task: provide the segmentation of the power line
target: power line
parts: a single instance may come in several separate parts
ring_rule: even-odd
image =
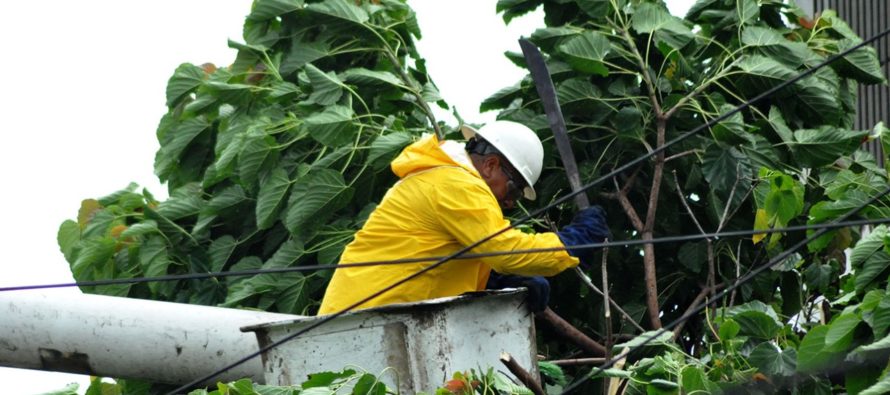
[[[188,280],[197,280],[224,277],[238,277],[267,274],[276,274],[358,267],[395,265],[439,261],[443,256],[358,262],[330,265],[310,265],[280,268],[184,274],[147,277],[110,279],[49,284],[0,287],[0,292],[76,287],[86,287]],[[502,256],[544,253],[568,250],[581,250],[622,247],[629,247],[646,244],[666,244],[707,239],[717,239],[814,230],[826,228],[833,229],[890,223],[890,218],[847,221],[844,222],[805,225],[759,230],[742,230],[678,236],[670,236],[648,240],[628,240],[586,244],[569,247],[557,247],[504,251],[495,251],[480,253],[469,253],[453,259],[463,260]]]
[[[671,330],[678,325],[699,314],[710,302],[706,301],[697,306],[690,311],[658,330],[639,344],[616,357],[608,360],[602,365],[596,367],[587,375],[577,382],[564,389],[562,395],[568,394],[582,384],[597,374],[612,366],[617,362],[628,357],[632,353],[646,345]],[[826,227],[818,230],[805,239],[793,245],[764,264],[738,279],[731,285],[725,288],[714,296],[711,300],[718,300],[745,284],[764,271],[783,261],[800,248],[817,239],[829,231]],[[866,202],[846,213],[835,222],[840,222],[846,220],[877,200],[890,193],[889,187]]]
[[[736,107],[732,110],[715,118],[708,122],[656,148],[597,179],[535,211],[521,218],[514,223],[455,252],[437,261],[433,264],[386,287],[336,313],[327,316],[313,324],[264,347],[258,351],[247,356],[212,373],[178,388],[171,393],[175,394],[188,389],[212,378],[265,352],[345,314],[376,297],[397,287],[453,259],[464,255],[474,248],[511,229],[518,225],[522,224],[550,209],[571,199],[575,196],[623,172],[664,151],[669,147],[682,141],[713,125],[722,121],[749,107],[754,103],[773,94],[786,87],[814,73],[819,69],[889,33],[889,29],[831,57],[813,68],[805,71],[790,80],[785,81]],[[822,229],[816,232],[820,235],[828,230]],[[842,219],[847,220],[849,213]]]

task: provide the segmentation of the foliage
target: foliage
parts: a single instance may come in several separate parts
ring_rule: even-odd
[[[861,41],[838,16],[829,10],[812,22],[794,5],[780,0],[698,0],[683,19],[671,15],[660,1],[626,0],[549,1],[535,0],[500,0],[497,7],[507,21],[543,4],[546,25],[530,37],[546,54],[584,180],[591,181],[713,119]],[[853,130],[856,84],[885,83],[874,48],[866,47],[724,120],[700,134],[672,145],[645,163],[589,191],[607,211],[615,240],[825,223],[834,220],[888,187],[888,173],[871,154],[857,149],[865,140],[887,145],[887,128],[879,124],[872,130]],[[834,230],[715,304],[721,308],[684,325],[673,347],[648,347],[627,370],[616,373],[630,382],[627,392],[671,393],[746,385],[763,378],[772,392],[808,390],[828,383],[839,384],[836,375],[820,372],[797,377],[797,355],[815,353],[837,368],[853,348],[879,340],[881,335],[864,333],[863,312],[851,307],[866,292],[887,287],[887,267],[881,254],[881,235],[864,236],[856,229]],[[722,239],[609,250],[608,262],[613,290],[610,295],[641,323],[656,328],[681,316],[696,301],[715,292],[804,238],[805,234],[776,234],[744,240]],[[500,110],[499,118],[530,124],[543,136],[549,136],[548,123],[530,77],[487,98],[480,108]],[[553,309],[596,332],[607,333],[600,303],[578,303],[577,287],[560,286]],[[547,204],[570,190],[556,151],[548,152],[537,205]],[[821,317],[838,316],[824,327],[832,329],[827,341],[818,341],[818,305],[842,298],[844,305],[832,304]],[[886,197],[856,215],[861,218],[887,218],[890,214]],[[634,332],[623,317],[613,318],[612,324],[623,338]],[[843,250],[855,245],[851,273],[839,279],[847,263]],[[569,352],[562,344],[551,342],[545,346],[551,355]],[[861,378],[861,385],[876,383],[877,374]],[[506,54],[518,65],[525,65],[519,54]],[[560,281],[575,281],[564,274]]]
[[[76,221],[66,221],[60,226],[58,241],[77,281],[89,280],[290,267],[306,263],[332,264],[394,179],[386,166],[392,157],[419,134],[430,131],[431,114],[426,101],[443,103],[412,43],[420,34],[414,14],[402,0],[348,1],[257,0],[244,24],[244,43],[229,42],[239,55],[230,67],[184,64],[178,67],[166,86],[168,113],[162,118],[156,133],[160,143],[155,162],[155,173],[168,184],[170,198],[159,202],[147,191],[138,192],[135,185],[97,200],[85,199]],[[203,281],[183,281],[88,288],[87,292],[209,305],[255,308],[286,313],[311,314],[330,272],[229,277]]]
[[[412,11],[401,1],[257,0],[244,25],[244,43],[229,43],[239,54],[231,67],[181,65],[166,87],[168,111],[159,124],[155,172],[170,188],[170,198],[162,202],[134,186],[97,200],[85,200],[78,217],[61,225],[58,240],[77,280],[288,267],[309,263],[332,264],[394,179],[385,167],[390,157],[434,124],[427,103],[444,105],[411,42],[421,35]],[[832,11],[810,21],[791,3],[779,0],[698,0],[683,19],[670,15],[661,0],[499,0],[497,7],[507,21],[543,5],[546,26],[530,37],[547,56],[584,181],[590,181],[677,138],[861,41]],[[614,240],[826,223],[836,219],[887,187],[890,161],[857,149],[866,140],[890,148],[890,131],[882,124],[871,130],[853,130],[857,84],[885,83],[874,49],[867,47],[785,88],[588,192],[607,210]],[[707,314],[687,322],[673,339],[663,339],[634,356],[627,368],[603,373],[627,382],[626,393],[751,392],[823,393],[841,387],[852,393],[877,393],[890,385],[886,369],[890,300],[887,291],[890,259],[886,227],[866,234],[857,229],[833,230],[723,299],[713,301]],[[681,316],[690,307],[807,236],[789,232],[741,240],[726,238],[608,250],[612,296],[637,322],[654,329]],[[87,292],[304,314],[313,312],[328,272],[100,287]],[[522,209],[541,207],[570,191],[563,167],[550,143],[548,121],[529,77],[483,101],[481,110],[499,110],[499,118],[528,124],[544,138],[547,154],[536,201]],[[556,278],[551,307],[591,333],[615,333],[610,345],[638,334],[623,316],[604,322],[600,300],[579,303],[588,290],[568,273]],[[541,349],[549,355],[566,355],[572,350],[542,329]],[[857,214],[862,218],[890,218],[886,197]],[[557,206],[546,216],[561,224],[573,209]],[[525,66],[520,54],[507,54],[519,66]],[[576,379],[588,372],[572,370],[565,375]],[[843,250],[853,247],[849,262]]]

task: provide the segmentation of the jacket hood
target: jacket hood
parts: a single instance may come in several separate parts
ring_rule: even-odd
[[[400,179],[417,172],[443,166],[463,168],[479,178],[479,175],[460,143],[452,141],[439,142],[435,135],[427,135],[405,148],[391,163],[392,170]]]

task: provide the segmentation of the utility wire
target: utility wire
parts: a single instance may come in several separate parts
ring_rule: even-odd
[[[432,270],[453,259],[464,255],[474,248],[511,229],[530,220],[548,210],[573,198],[577,195],[623,172],[664,151],[669,147],[682,141],[713,125],[722,121],[749,107],[754,103],[759,101],[812,74],[819,69],[856,50],[890,33],[889,29],[831,57],[813,68],[805,71],[790,80],[785,81],[726,113],[719,116],[704,124],[689,131],[606,174],[574,191],[569,193],[545,206],[534,211],[521,218],[514,223],[490,235],[460,249],[437,261],[433,264],[388,286],[334,314],[329,315],[309,326],[268,345],[249,355],[212,373],[178,388],[170,393],[175,394],[198,385],[245,362],[258,356],[263,353],[349,312],[361,305],[427,272]],[[822,229],[816,232],[820,235],[828,230]],[[850,214],[842,219],[846,220]]]
[[[63,283],[0,287],[0,292],[76,287],[85,287],[130,284],[187,280],[196,280],[225,277],[239,277],[266,274],[276,274],[313,271],[355,267],[384,266],[439,261],[443,256],[413,258],[346,263],[334,265],[310,265],[280,268],[183,274],[148,277],[123,278]],[[879,218],[879,219],[847,221],[843,222],[805,225],[759,230],[744,230],[662,237],[651,240],[634,240],[615,241],[577,245],[570,247],[557,247],[475,253],[469,253],[455,259],[465,260],[500,256],[533,254],[572,250],[584,250],[619,247],[629,247],[646,244],[666,244],[707,239],[714,239],[815,230],[824,228],[833,229],[890,223],[890,218]]]
[[[827,227],[818,230],[805,239],[793,245],[764,264],[758,267],[747,274],[739,278],[731,285],[725,288],[708,301],[703,302],[690,311],[650,335],[640,343],[617,356],[608,360],[602,365],[598,366],[580,380],[565,388],[561,394],[566,395],[588,380],[612,366],[617,362],[628,357],[628,356],[679,325],[702,312],[709,303],[715,300],[719,300],[748,282],[764,271],[783,261],[799,249],[828,232]],[[844,221],[879,199],[890,193],[890,186],[882,192],[838,218],[836,222]]]

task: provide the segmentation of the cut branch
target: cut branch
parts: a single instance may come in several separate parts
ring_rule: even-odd
[[[510,354],[503,352],[500,357],[500,361],[506,366],[511,373],[519,379],[522,384],[529,388],[535,395],[547,395],[538,380],[534,378],[531,374],[517,363]]]

